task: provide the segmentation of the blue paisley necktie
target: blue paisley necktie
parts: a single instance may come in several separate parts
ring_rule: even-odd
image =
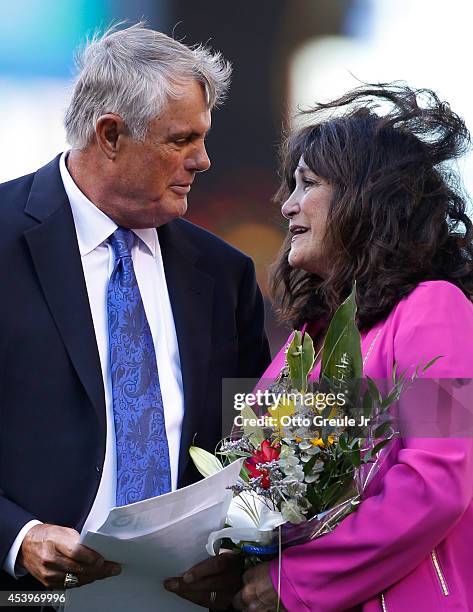
[[[116,439],[117,461],[117,484],[116,501],[118,507],[171,491],[169,450],[165,427],[164,412],[154,345],[135,274],[131,254],[134,237],[133,231],[119,227],[109,238],[115,257],[115,265],[109,282],[107,301],[113,407]]]

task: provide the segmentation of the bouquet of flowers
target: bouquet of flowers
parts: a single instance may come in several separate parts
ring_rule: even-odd
[[[210,554],[216,554],[221,545],[239,550],[244,553],[249,563],[255,563],[281,553],[281,548],[319,537],[332,530],[349,514],[356,510],[366,488],[383,461],[384,451],[389,452],[389,444],[397,432],[393,405],[399,398],[405,386],[417,377],[420,368],[408,379],[404,371],[397,375],[395,370],[384,395],[372,378],[364,378],[360,335],[355,322],[356,306],[355,289],[336,312],[329,326],[322,349],[320,374],[317,381],[310,382],[309,377],[318,360],[309,334],[296,331],[287,349],[285,364],[278,377],[264,390],[255,390],[270,400],[271,405],[265,406],[263,414],[257,414],[251,405],[244,405],[239,421],[244,424],[219,444],[215,456],[194,446],[190,450],[192,459],[201,473],[206,476],[236,460],[242,461],[240,480],[233,488],[234,495],[227,517],[225,529],[210,534],[207,549]],[[434,363],[435,358],[424,367],[423,372]]]

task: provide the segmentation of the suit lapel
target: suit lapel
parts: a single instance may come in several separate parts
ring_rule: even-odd
[[[214,281],[210,276],[198,269],[198,253],[188,241],[178,225],[183,221],[174,221],[157,229],[162,252],[166,278],[177,335],[183,382],[185,411],[182,429],[179,462],[179,480],[181,480],[189,460],[189,449],[195,434],[201,426],[199,420],[203,414],[203,404],[208,375],[208,367],[210,355]]]
[[[70,205],[61,180],[57,158],[38,171],[35,175],[25,212],[41,223],[25,232],[25,236],[40,284],[71,361],[96,411],[100,423],[105,430],[105,401],[101,368],[87,292]]]
[[[36,172],[25,211],[40,223],[24,233],[40,284],[71,361],[96,411],[100,423],[105,428],[105,401],[100,362],[71,209],[61,180],[57,158]],[[181,230],[179,224],[184,222],[177,220],[159,228],[158,233],[177,336],[183,382],[185,411],[182,429],[179,462],[179,480],[181,480],[189,461],[188,450],[195,434],[201,426],[199,420],[202,416],[210,355],[214,280],[207,274],[198,269],[199,254]]]

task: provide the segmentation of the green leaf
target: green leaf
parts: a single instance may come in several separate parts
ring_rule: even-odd
[[[366,380],[368,385],[369,391],[373,400],[374,401],[378,404],[382,404],[382,396],[373,380],[370,377],[366,376]]]
[[[351,381],[360,381],[362,374],[361,337],[355,322],[356,308],[356,283],[350,295],[336,311],[331,321],[325,338],[322,357],[321,378],[337,381],[342,384],[344,380]]]
[[[340,447],[343,451],[348,451],[350,450],[347,444],[345,434],[341,434],[338,440],[338,443]]]
[[[212,475],[223,469],[223,465],[216,456],[203,449],[192,445],[189,450],[191,458],[200,474],[205,477]]]
[[[332,500],[333,498],[340,490],[342,483],[341,481],[337,480],[336,482],[331,485],[322,492],[322,497],[324,506],[328,505]]]
[[[248,472],[246,468],[245,469],[245,464],[243,463],[239,476],[244,482],[249,482],[250,477]]]
[[[307,379],[313,367],[315,359],[315,353],[312,339],[308,333],[303,334],[299,331],[295,331],[293,339],[288,348],[286,355],[286,360],[289,367],[289,372],[293,387],[301,392],[305,392],[307,388]]]
[[[392,383],[395,384],[396,382],[396,377],[398,364],[395,362],[394,362],[392,370]]]
[[[303,469],[303,471],[305,475],[310,474],[315,463],[317,459],[319,459],[318,455],[316,454],[311,457],[311,458],[308,462],[304,464]]]
[[[247,405],[244,405],[241,414],[244,423],[246,423],[243,428],[244,432],[244,435],[248,437],[255,448],[259,448],[265,438],[264,432],[262,428],[258,425],[248,425],[249,421],[257,418],[257,417],[253,410]]]
[[[369,391],[366,391],[363,398],[363,414],[365,418],[371,418],[372,416],[373,404],[373,400],[371,395]]]
[[[383,440],[377,444],[371,449],[367,452],[363,458],[363,459],[365,463],[369,461],[379,453],[381,449],[385,447],[391,440],[391,438],[388,438]]]
[[[424,367],[423,365],[422,372],[424,373],[439,359],[444,356],[440,355],[438,355],[427,363]]]
[[[321,509],[321,501],[320,497],[315,488],[315,485],[308,485],[307,490],[307,498],[311,505],[315,510],[314,514],[320,513]]]
[[[379,426],[374,430],[374,437],[377,439],[383,437],[391,427],[391,423],[390,421],[386,421]]]
[[[353,477],[352,473],[347,473],[341,477],[338,483],[338,489],[332,494],[330,499],[325,500],[329,502],[330,506],[337,505],[341,503],[354,496],[357,492],[355,483]]]
[[[349,446],[351,449],[355,449],[355,450],[360,448],[360,440],[359,438],[355,438],[349,442]]]
[[[392,389],[388,395],[382,400],[380,404],[380,408],[384,409],[389,407],[392,403],[398,400],[402,392],[402,385],[398,385],[396,384]]]
[[[359,467],[361,464],[361,455],[360,450],[356,450],[358,451],[353,452],[352,457],[352,463],[357,467]]]
[[[397,377],[397,365],[398,364],[394,363],[392,374],[393,383],[396,384],[401,384],[404,380],[406,376],[408,369],[408,368],[404,369]]]

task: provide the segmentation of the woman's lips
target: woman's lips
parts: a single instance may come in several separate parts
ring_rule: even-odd
[[[290,227],[290,231],[293,235],[291,241],[293,243],[296,239],[305,234],[309,231],[308,228],[301,226],[295,225]]]

